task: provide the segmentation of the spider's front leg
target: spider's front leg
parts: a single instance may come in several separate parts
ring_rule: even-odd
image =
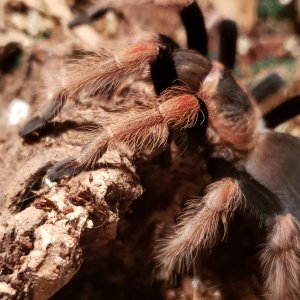
[[[117,87],[122,82],[129,77],[137,74],[144,70],[147,65],[155,60],[159,52],[162,41],[158,35],[152,34],[143,39],[138,43],[123,50],[113,53],[103,49],[94,53],[90,53],[83,58],[75,61],[69,67],[66,77],[64,87],[53,96],[50,102],[42,112],[37,116],[28,121],[20,131],[20,136],[25,137],[42,128],[45,124],[56,116],[60,111],[68,99],[72,99],[79,103],[80,98],[91,96],[102,93],[109,93]]]
[[[200,108],[200,99],[188,93],[184,93],[182,89],[170,89],[158,98],[148,99],[147,103],[149,103],[147,107],[141,107],[133,109],[126,113],[115,114],[113,119],[110,123],[106,125],[94,135],[94,141],[85,146],[80,154],[76,157],[71,157],[58,163],[51,168],[47,174],[51,181],[57,180],[65,176],[71,176],[76,174],[85,169],[92,168],[100,157],[109,149],[117,149],[125,145],[132,151],[138,152],[148,148],[153,149],[166,144],[170,129],[182,129],[192,127],[196,122],[199,114],[202,116]]]

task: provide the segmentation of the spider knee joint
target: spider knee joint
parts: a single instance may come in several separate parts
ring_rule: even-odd
[[[229,178],[225,178],[211,185],[208,189],[208,194],[209,196],[205,204],[208,209],[221,214],[225,213],[225,214],[229,211],[234,211],[240,203],[242,196],[242,194],[237,181],[233,179]]]
[[[270,234],[270,247],[279,252],[284,251],[288,251],[295,248],[295,246],[299,248],[300,244],[299,237],[300,229],[300,225],[296,219],[290,214],[284,214],[286,215],[277,216],[275,223],[272,230]]]

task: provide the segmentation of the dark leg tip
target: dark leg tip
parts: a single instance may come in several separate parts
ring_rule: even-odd
[[[70,157],[66,159],[57,163],[47,171],[46,176],[52,181],[57,181],[65,177],[71,177],[77,175],[81,171],[76,160],[72,157]]]
[[[21,130],[20,128],[19,134],[21,137],[25,137],[34,134],[32,133],[40,129],[45,126],[45,121],[38,116],[36,116],[26,123],[25,125]]]
[[[283,87],[285,83],[281,76],[279,74],[275,73],[271,73],[264,78],[256,84],[251,88],[251,92],[254,97],[257,101],[259,103],[271,95],[276,93],[277,91]]]
[[[199,51],[202,55],[207,56],[208,48],[208,40],[207,33],[205,25],[203,13],[195,0],[191,4],[186,7],[180,12],[180,16],[183,24],[186,30],[188,45],[189,48]]]
[[[227,68],[232,69],[234,68],[235,64],[236,53],[237,45],[238,32],[236,23],[234,21],[230,20],[223,20],[219,25],[220,42],[219,49],[219,61],[223,63]]]
[[[85,12],[77,16],[72,20],[68,23],[68,27],[71,28],[73,28],[79,25],[86,24],[88,24],[95,20],[96,20],[104,16],[108,11],[112,10],[111,8],[107,7],[102,7],[94,9],[91,11]]]

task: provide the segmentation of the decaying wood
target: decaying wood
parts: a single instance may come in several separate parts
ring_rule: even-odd
[[[54,184],[46,180],[42,181],[45,170],[53,161],[72,150],[71,146],[67,144],[63,147],[46,149],[31,155],[29,159],[24,158],[15,174],[3,187],[1,192],[0,241],[0,267],[1,271],[0,280],[0,299],[47,299],[66,284],[79,269],[82,263],[82,247],[87,247],[90,242],[95,249],[115,238],[120,214],[124,213],[133,201],[142,194],[142,189],[133,167],[128,160],[120,159],[116,153],[109,153],[107,158],[115,161],[114,167],[107,167],[92,171],[83,173],[76,177],[58,184]],[[19,145],[12,146],[15,151],[30,153],[20,141]],[[85,242],[81,243],[83,237]]]

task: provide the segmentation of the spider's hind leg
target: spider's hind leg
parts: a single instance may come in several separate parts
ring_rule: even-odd
[[[280,105],[266,114],[264,117],[267,127],[272,128],[274,128],[279,125],[300,114],[300,95],[298,95],[288,99]]]
[[[245,172],[237,170],[232,164],[222,159],[211,159],[208,164],[208,168],[215,181],[210,185],[201,201],[193,200],[189,205],[185,214],[181,217],[179,225],[175,226],[171,234],[164,240],[158,250],[157,258],[160,269],[159,276],[164,279],[169,279],[175,269],[180,270],[191,265],[199,251],[206,251],[212,248],[220,240],[219,231],[223,227],[223,239],[228,229],[228,224],[235,211],[240,207],[246,208],[266,227],[271,229],[267,239],[267,243],[261,255],[262,264],[266,278],[265,287],[271,299],[279,300],[284,299],[298,299],[300,268],[300,245],[299,241],[300,227],[298,220],[290,214],[285,212],[285,209],[279,198]]]
[[[299,222],[292,214],[288,213],[279,215],[274,218],[274,225],[272,226],[268,235],[267,242],[261,254],[261,261],[265,277],[265,286],[268,299],[273,299],[277,300],[286,299],[296,300],[299,299],[300,277],[300,226]]]
[[[266,243],[260,257],[265,279],[265,288],[268,299],[280,300],[283,299],[290,299],[294,300],[299,299],[300,277],[300,225],[298,219],[288,212],[279,198],[265,187],[255,180],[246,172],[237,170],[229,163],[221,159],[211,159],[209,166],[212,173],[222,176],[229,174],[238,180],[242,192],[244,196],[246,207],[248,211],[252,211],[261,224],[265,226],[269,231]]]
[[[265,123],[268,128],[274,128],[283,123],[296,116],[300,114],[300,95],[293,96],[285,100],[280,104],[278,106],[278,101],[276,98],[270,102],[267,101],[268,97],[276,93],[283,87],[285,83],[281,76],[276,73],[271,73],[264,78],[249,89],[258,104],[260,105]]]
[[[156,257],[158,262],[159,270],[158,276],[162,279],[166,280],[171,278],[175,270],[179,272],[189,268],[197,255],[198,251],[209,251],[220,239],[226,235],[231,217],[237,208],[241,205],[243,200],[241,190],[236,180],[229,177],[224,177],[209,185],[202,199],[195,199],[189,203],[185,213],[180,219],[179,224],[175,226],[169,235],[159,243]],[[223,231],[223,235],[219,233]]]
[[[284,81],[279,74],[275,73],[271,73],[255,84],[250,88],[250,91],[253,96],[257,102],[257,103],[261,103],[262,102],[271,95],[274,94],[284,86]]]

